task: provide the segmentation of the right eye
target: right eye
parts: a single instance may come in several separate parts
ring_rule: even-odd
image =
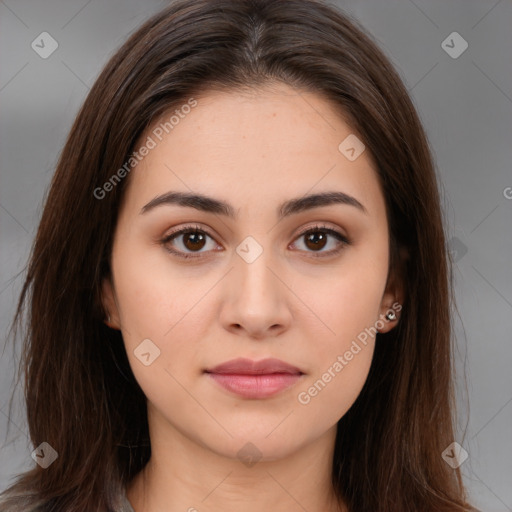
[[[213,239],[213,237],[196,225],[189,225],[168,234],[161,242],[169,253],[182,258],[200,258],[202,253],[199,251],[205,247],[207,238]],[[176,245],[174,242],[181,239],[181,247],[178,251],[174,248]],[[187,250],[192,251],[191,253],[186,253]]]

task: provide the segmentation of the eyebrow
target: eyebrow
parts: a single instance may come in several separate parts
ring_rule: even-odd
[[[202,194],[171,191],[154,198],[141,209],[140,214],[146,213],[162,205],[175,205],[194,208],[201,211],[222,215],[232,219],[237,219],[237,211],[228,203]],[[330,191],[321,193],[307,195],[302,197],[291,199],[286,201],[279,206],[277,213],[279,220],[292,215],[315,208],[338,204],[348,205],[354,207],[363,213],[368,214],[366,208],[354,197],[342,192],[336,191]]]

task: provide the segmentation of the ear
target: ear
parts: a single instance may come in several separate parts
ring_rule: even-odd
[[[119,330],[120,328],[119,314],[115,292],[113,285],[109,277],[105,277],[102,282],[102,290],[101,294],[102,302],[106,317],[104,323],[110,328]]]
[[[400,317],[400,313],[405,297],[405,264],[408,257],[408,252],[404,249],[398,250],[398,260],[394,268],[390,268],[385,290],[382,298],[380,307],[379,324],[384,326],[378,329],[378,333],[385,333],[390,331],[398,324]]]

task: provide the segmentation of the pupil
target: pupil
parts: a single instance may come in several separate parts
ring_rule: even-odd
[[[198,244],[200,245],[203,240],[201,240],[205,237],[200,233],[194,232],[195,233],[187,234],[185,235],[186,239],[185,246],[186,244],[189,249],[193,249],[202,248],[202,246],[198,248]],[[188,247],[187,242],[188,244],[191,240],[192,239],[191,243],[193,247]],[[194,237],[198,237],[196,238],[194,240]]]
[[[325,245],[325,238],[326,240],[325,234],[321,233],[311,233],[308,237],[308,243],[312,243],[314,249],[315,248],[323,248]]]

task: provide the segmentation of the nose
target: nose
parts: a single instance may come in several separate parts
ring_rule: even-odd
[[[286,284],[283,273],[271,258],[267,257],[268,251],[264,251],[256,260],[249,263],[236,254],[234,261],[234,267],[226,277],[225,294],[221,310],[220,319],[223,327],[230,332],[256,339],[261,339],[277,336],[289,328],[292,318],[289,301],[291,300],[292,293]]]

